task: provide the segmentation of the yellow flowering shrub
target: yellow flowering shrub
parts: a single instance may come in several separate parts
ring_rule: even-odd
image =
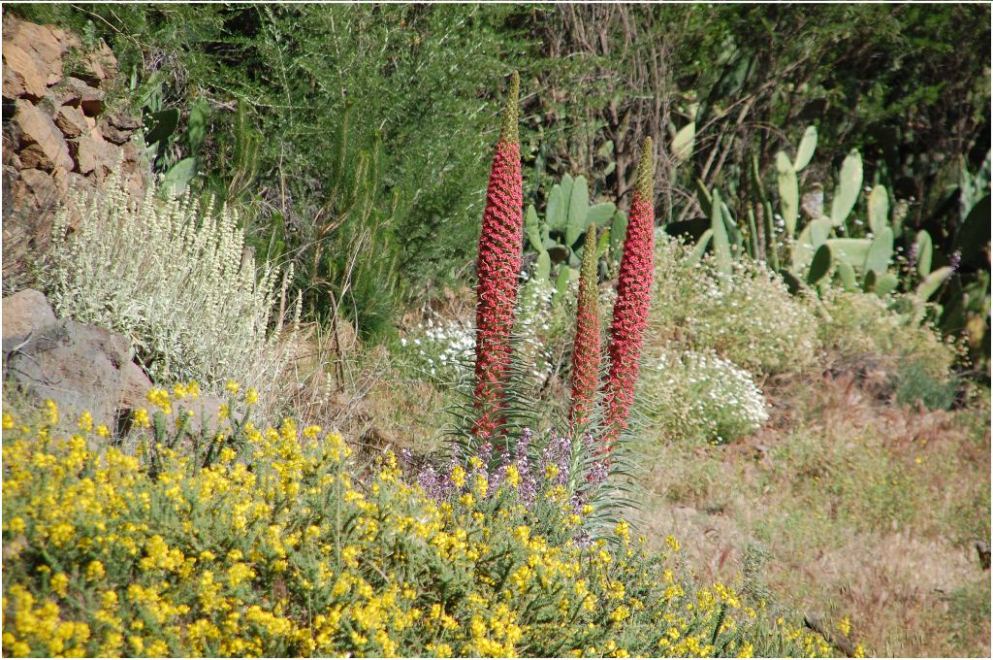
[[[40,425],[29,426],[7,413],[3,425],[3,654],[10,656],[595,656],[824,655],[831,651],[822,638],[787,624],[774,625],[723,584],[698,589],[681,575],[677,542],[673,538],[668,555],[648,556],[631,537],[631,526],[619,522],[612,541],[578,541],[583,520],[567,506],[544,506],[541,519],[519,502],[513,481],[496,486],[458,474],[462,495],[438,502],[405,481],[394,457],[387,453],[374,470],[360,472],[350,463],[348,446],[339,434],[286,421],[275,428],[256,428],[245,414],[235,411],[199,444],[175,441],[156,410],[149,429],[139,429],[133,454],[105,442],[84,418],[77,435],[58,437],[48,423],[58,412],[50,408]],[[170,402],[168,391],[154,394],[159,410]],[[252,397],[247,391],[231,404],[243,409]]]

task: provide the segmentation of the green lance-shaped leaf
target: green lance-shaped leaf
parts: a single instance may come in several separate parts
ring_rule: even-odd
[[[844,160],[839,177],[839,181],[832,199],[831,219],[835,226],[842,225],[856,203],[862,185],[863,175],[862,159],[858,151],[853,150]]]
[[[565,229],[566,239],[566,245],[571,246],[584,234],[587,224],[587,212],[589,205],[587,180],[582,176],[578,176],[574,181],[571,192],[569,206],[568,217]]]
[[[884,185],[876,185],[872,190],[868,199],[868,210],[869,224],[871,229],[874,234],[880,233],[884,227],[889,226],[889,201],[888,192]]]
[[[555,298],[560,299],[566,295],[573,270],[573,269],[565,267],[560,267],[557,276]]]
[[[816,127],[811,125],[804,132],[797,150],[796,156],[793,162],[793,170],[798,173],[803,170],[809,163],[813,155],[817,145],[818,135]]]
[[[552,188],[549,194],[546,209],[546,223],[550,230],[564,231],[566,223],[568,209],[567,202],[568,198],[564,197],[563,188],[563,184],[555,184]]]
[[[954,271],[951,267],[946,266],[937,269],[929,274],[925,278],[918,286],[915,293],[916,297],[922,301],[927,301],[934,295],[945,281],[951,276]]]
[[[893,253],[893,243],[894,239],[892,229],[885,227],[872,239],[867,255],[864,267],[866,271],[875,271],[878,275],[886,271]]]
[[[875,271],[869,270],[864,275],[862,288],[864,292],[870,292],[874,291],[877,279],[877,275]]]
[[[761,250],[758,238],[757,226],[753,209],[749,207],[747,210],[747,219],[749,235],[749,254],[752,259],[760,259],[763,255],[760,254]]]
[[[712,200],[711,197],[710,192],[707,188],[705,183],[701,178],[697,177],[695,183],[697,190],[697,199],[704,217],[709,217],[711,213]]]
[[[916,265],[918,273],[921,277],[925,277],[930,274],[933,255],[933,245],[932,240],[929,234],[926,230],[922,230],[916,235],[915,246],[917,264]]]
[[[799,207],[799,193],[796,172],[786,153],[781,151],[777,153],[776,158],[777,178],[780,197],[781,212],[784,220],[787,234],[791,238],[794,234],[796,229]]]
[[[743,251],[744,238],[730,209],[726,203],[721,201],[721,210],[730,244],[732,248],[732,255],[738,255]]]
[[[525,231],[529,241],[533,249],[540,253],[545,251],[545,247],[541,235],[539,219],[534,204],[528,206],[525,216]]]
[[[729,240],[720,201],[720,193],[716,188],[712,194],[711,228],[713,232],[713,246],[719,272],[730,275],[732,268],[732,259]]]
[[[611,202],[605,202],[590,206],[587,212],[587,227],[591,224],[597,225],[599,229],[604,229],[614,216],[617,207]]]
[[[694,145],[696,125],[694,121],[690,121],[687,125],[677,131],[672,141],[671,147],[671,151],[674,156],[679,162],[683,162],[689,159],[692,154]]]
[[[816,285],[827,276],[831,269],[832,263],[832,257],[830,248],[827,244],[823,244],[815,251],[806,279],[808,284],[812,285]]]
[[[899,283],[899,279],[895,273],[889,272],[885,272],[877,277],[874,291],[878,296],[882,297],[887,295],[895,290]]]
[[[542,248],[538,255],[535,267],[534,278],[542,281],[550,281],[551,260],[548,252]]]
[[[705,252],[710,241],[714,233],[713,229],[709,228],[700,236],[693,249],[687,257],[688,264],[697,264]]]
[[[179,161],[172,166],[164,176],[162,182],[162,189],[166,191],[171,197],[175,198],[181,196],[186,190],[196,171],[196,158],[186,158]]]
[[[826,243],[830,234],[832,227],[830,220],[823,218],[808,223],[800,233],[792,248],[793,260],[792,268],[794,272],[801,273],[806,270],[817,250]]]
[[[838,262],[836,266],[836,272],[844,288],[848,291],[856,291],[858,287],[857,279],[855,271],[852,265],[846,262]]]
[[[619,261],[622,247],[627,228],[628,220],[626,215],[618,209],[613,216],[610,231],[610,251],[612,258]]]

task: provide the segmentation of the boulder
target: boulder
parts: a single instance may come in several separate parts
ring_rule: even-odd
[[[130,141],[132,135],[131,131],[118,128],[104,117],[101,117],[97,124],[100,132],[106,140],[115,144],[120,145],[124,144]]]
[[[37,169],[25,169],[20,172],[20,177],[15,185],[13,196],[17,203],[24,208],[30,209],[33,216],[33,224],[37,226],[41,217],[45,217],[54,212],[57,208],[63,193],[56,178],[47,172]]]
[[[2,56],[4,66],[3,81],[3,97],[11,99],[15,99],[24,97],[35,100],[39,100],[46,94],[48,77],[44,66],[31,51],[4,40]]]
[[[98,129],[94,129],[78,139],[77,156],[78,171],[83,174],[95,173],[96,180],[101,182],[107,174],[112,171],[122,157],[121,151],[113,144],[105,140]]]
[[[77,105],[87,117],[95,117],[103,111],[105,92],[91,86],[81,79],[73,77],[69,77],[65,79],[64,104],[69,105]]]
[[[100,86],[106,81],[115,78],[118,72],[118,66],[117,61],[109,47],[101,41],[97,49],[86,54],[82,63],[82,69],[76,75],[93,85]]]
[[[66,142],[51,117],[36,106],[25,100],[17,100],[16,111],[12,121],[21,147],[19,155],[23,168],[37,168],[49,171],[58,168],[69,170],[73,169],[73,163]]]
[[[111,125],[118,129],[126,131],[134,131],[141,128],[143,124],[140,119],[124,112],[118,111],[105,116],[106,121]]]
[[[12,99],[23,97],[38,100],[44,96],[48,87],[58,82],[62,76],[62,56],[70,46],[79,44],[69,39],[67,34],[50,26],[38,25],[5,15],[3,23],[3,37],[2,52],[4,68],[3,87],[3,96]]]
[[[67,319],[47,326],[34,333],[26,342],[3,338],[5,360],[3,377],[29,396],[38,400],[51,399],[58,404],[63,420],[76,420],[83,411],[89,410],[97,424],[104,424],[113,429],[117,427],[118,420],[126,417],[129,410],[146,406],[144,396],[152,385],[147,376],[131,361],[129,341],[124,337],[104,329]]]
[[[31,335],[55,323],[56,317],[44,294],[34,289],[25,289],[2,299],[2,335],[6,350],[6,346],[8,342],[15,344],[22,342]]]
[[[78,108],[67,105],[59,108],[54,118],[54,122],[66,137],[70,139],[76,138],[89,132],[91,128],[84,114]]]

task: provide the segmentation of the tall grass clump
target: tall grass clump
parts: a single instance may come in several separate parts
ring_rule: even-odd
[[[916,323],[910,314],[899,312],[900,300],[891,296],[884,298],[871,293],[853,292],[832,289],[822,298],[826,315],[817,328],[820,343],[842,361],[855,363],[868,359],[894,369],[899,364],[919,362],[929,378],[946,379],[957,358],[956,346],[943,338],[929,323]]]
[[[229,376],[264,391],[262,385],[270,382],[287,367],[288,355],[282,348],[288,336],[296,333],[297,322],[283,326],[294,310],[288,310],[286,285],[279,289],[279,271],[267,264],[259,268],[233,213],[224,207],[202,206],[191,196],[167,201],[160,199],[153,185],[141,199],[128,190],[116,172],[94,193],[72,192],[55,220],[53,247],[42,277],[57,314],[111,329],[130,338],[139,361],[156,381],[199,380],[205,387],[218,389]]]

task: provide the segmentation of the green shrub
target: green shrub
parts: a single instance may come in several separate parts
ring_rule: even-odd
[[[247,398],[231,402],[220,412],[228,419],[217,432],[183,439],[160,424],[159,412],[183,404],[160,391],[152,420],[143,409],[136,416],[138,431],[135,457],[115,447],[90,451],[107,432],[83,416],[79,434],[67,439],[51,435],[59,411],[50,406],[47,419],[32,429],[6,413],[3,419],[4,655],[176,656],[474,656],[827,655],[832,649],[819,637],[789,624],[773,624],[724,584],[695,588],[678,566],[678,541],[668,538],[669,554],[649,556],[632,539],[628,523],[616,523],[613,542],[582,540],[583,521],[561,486],[549,486],[556,475],[546,475],[539,507],[527,508],[518,499],[513,478],[493,487],[472,468],[453,467],[449,476],[458,491],[439,503],[405,483],[391,453],[361,482],[341,436],[285,420],[279,428],[258,429],[250,422]]]
[[[954,404],[959,386],[954,378],[936,378],[926,364],[919,361],[913,361],[908,363],[901,362],[894,378],[896,400],[899,404],[910,406],[922,405],[929,409],[947,410]]]
[[[192,197],[162,202],[151,189],[143,198],[136,198],[116,173],[92,194],[72,192],[55,220],[52,252],[41,276],[57,313],[119,332],[131,340],[139,360],[153,378],[160,381],[196,379],[209,389],[219,390],[229,375],[261,390],[284,372],[289,363],[288,345],[296,333],[296,322],[284,327],[284,316],[288,317],[286,290],[277,289],[278,271],[266,264],[259,272],[254,257],[245,250],[244,235],[231,211],[201,207]],[[79,229],[68,231],[69,223],[74,222]]]
[[[933,379],[944,382],[956,359],[955,345],[945,340],[930,326],[911,323],[910,314],[902,314],[895,310],[899,300],[892,298],[881,298],[874,294],[829,289],[822,297],[825,313],[817,327],[819,341],[824,348],[834,352],[843,360],[855,363],[862,362],[868,357],[873,357],[891,365],[915,362]]]
[[[689,249],[675,239],[660,234],[656,251],[656,295],[651,308],[651,328],[655,336],[651,341],[661,345],[674,339],[697,351],[712,350],[727,360],[754,373],[765,374],[800,371],[817,359],[817,320],[804,300],[791,296],[782,280],[760,263],[746,259],[735,261],[730,277],[721,275],[707,257],[697,264],[688,258]]]
[[[756,431],[768,418],[765,399],[749,373],[712,352],[681,351],[676,345],[646,359],[641,368],[639,396],[641,400],[641,409],[649,421],[649,429],[656,431],[667,441],[725,444]]]

